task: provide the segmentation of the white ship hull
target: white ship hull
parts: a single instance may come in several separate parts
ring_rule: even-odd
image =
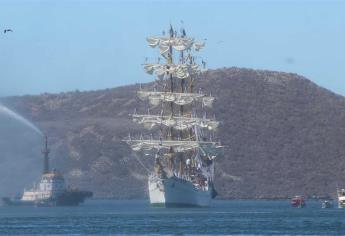
[[[172,177],[164,179],[161,179],[152,175],[149,178],[149,192],[150,202],[152,206],[171,207],[208,207],[211,202],[213,189],[210,187],[207,189],[198,189],[191,183],[187,181],[180,179],[176,177]]]

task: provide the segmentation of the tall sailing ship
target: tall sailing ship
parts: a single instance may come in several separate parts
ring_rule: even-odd
[[[149,46],[153,48],[158,47],[160,54],[157,63],[145,63],[144,68],[147,73],[157,75],[153,89],[141,87],[137,94],[139,99],[150,102],[148,114],[138,114],[136,110],[132,116],[134,121],[151,130],[156,135],[152,134],[148,137],[131,138],[130,134],[126,141],[134,151],[140,151],[155,158],[154,170],[149,176],[148,180],[149,196],[151,205],[169,207],[194,206],[205,207],[210,205],[211,199],[217,195],[214,186],[214,159],[219,154],[220,143],[213,141],[219,122],[207,115],[214,100],[213,96],[203,93],[200,88],[195,92],[195,82],[200,76],[206,64],[202,59],[202,66],[198,65],[196,58],[193,54],[205,46],[205,42],[199,43],[187,36],[184,29],[179,33],[170,26],[167,37],[164,32],[162,36],[146,38]]]

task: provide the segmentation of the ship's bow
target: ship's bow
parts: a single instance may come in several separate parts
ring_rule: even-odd
[[[213,190],[212,188],[196,188],[192,183],[187,180],[181,179],[174,176],[168,178],[162,179],[156,176],[152,175],[149,178],[149,190],[150,202],[152,206],[163,207],[208,207],[211,202]]]
[[[165,205],[165,192],[164,187],[163,180],[155,175],[150,175],[148,181],[149,190],[150,204],[153,206],[160,207],[164,207]]]

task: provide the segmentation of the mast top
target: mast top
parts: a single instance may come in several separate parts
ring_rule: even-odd
[[[44,156],[44,161],[43,174],[46,174],[50,172],[49,167],[49,155],[50,151],[48,147],[48,137],[49,136],[45,135],[45,146],[43,150],[42,151],[42,152]]]
[[[174,36],[174,30],[171,24],[170,25],[169,33],[171,38],[175,37]]]
[[[43,151],[42,149],[42,153],[46,156],[48,156],[49,152],[50,154],[50,149],[48,147],[48,137],[46,134],[44,138],[45,145]]]

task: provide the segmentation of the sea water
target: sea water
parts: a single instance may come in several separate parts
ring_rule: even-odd
[[[130,200],[126,201],[98,200],[90,200],[78,207],[12,207],[4,206],[0,207],[0,235],[121,235],[125,234],[136,235],[252,235],[345,235],[345,209],[334,208],[322,210],[320,201],[308,201],[306,208],[292,208],[287,201],[239,201],[235,200],[229,201],[218,200],[213,202],[212,206],[208,208],[178,208],[174,209],[156,208],[151,208],[147,201]]]

